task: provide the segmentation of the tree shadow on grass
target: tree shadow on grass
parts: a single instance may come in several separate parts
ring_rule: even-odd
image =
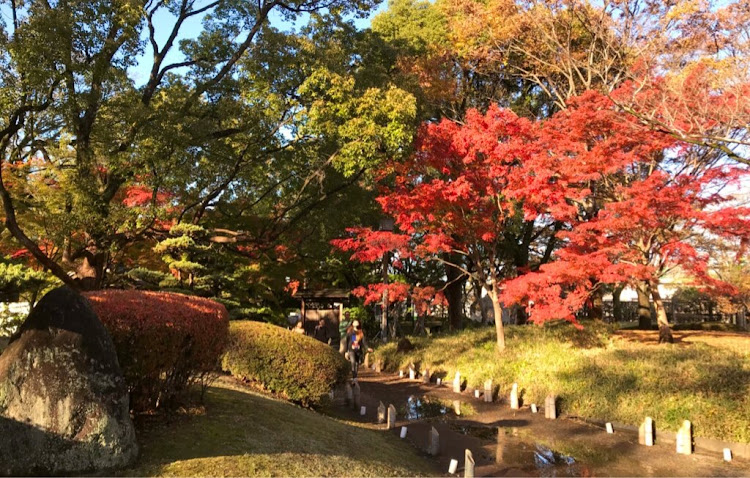
[[[742,356],[733,351],[708,347],[684,347],[664,346],[659,348],[621,349],[609,350],[589,361],[579,363],[577,367],[557,373],[560,383],[569,385],[561,397],[561,411],[591,418],[637,425],[647,416],[653,417],[662,429],[676,431],[685,419],[690,420],[697,425],[698,436],[706,436],[733,428],[732,422],[742,421],[742,410],[747,408],[750,389],[750,369]],[[575,410],[582,405],[586,410]]]
[[[277,472],[284,475],[284,460],[298,460],[300,456],[317,456],[316,461],[341,463],[342,459],[361,462],[362,466],[383,469],[413,462],[421,460],[409,448],[395,446],[384,434],[335,420],[311,411],[244,391],[231,389],[219,385],[211,387],[207,392],[205,413],[200,415],[183,416],[168,423],[140,422],[137,427],[142,453],[137,469],[125,472],[137,474],[175,462],[202,458],[237,457],[252,461],[252,456],[259,456],[258,460],[266,460],[268,455],[286,457],[278,462]],[[233,472],[243,474],[242,469]],[[341,474],[347,474],[342,468]]]

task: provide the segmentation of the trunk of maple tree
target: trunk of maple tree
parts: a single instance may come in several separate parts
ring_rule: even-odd
[[[638,302],[638,329],[651,329],[652,319],[651,310],[647,283],[643,281],[639,281],[636,287]]]
[[[654,301],[655,308],[657,319],[657,323],[659,330],[660,338],[659,342],[665,341],[666,342],[673,343],[673,338],[669,324],[665,306],[664,305],[663,300],[658,289],[658,282],[653,281],[650,285],[651,294]]]
[[[447,283],[445,290],[445,296],[448,303],[448,313],[450,330],[454,331],[462,328],[463,314],[463,286],[466,280],[462,275],[463,273],[457,268],[447,263],[445,263]],[[451,254],[448,259],[453,264],[461,258]]]
[[[613,291],[613,316],[614,322],[619,322],[623,321],[623,314],[621,298],[620,297],[624,287],[620,285],[615,287]]]
[[[500,303],[498,295],[495,288],[493,286],[493,290],[488,293],[490,297],[492,302],[494,315],[496,332],[497,336],[497,348],[499,352],[503,352],[505,348],[505,344],[504,329],[502,319],[502,307]]]
[[[588,308],[587,315],[588,319],[597,320],[603,320],[603,292],[600,288],[596,288],[592,293],[590,300],[590,304]]]

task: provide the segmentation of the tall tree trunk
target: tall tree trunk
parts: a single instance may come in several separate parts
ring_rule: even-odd
[[[495,324],[497,339],[497,348],[499,352],[503,352],[505,348],[505,342],[504,329],[502,319],[502,309],[497,292],[496,286],[489,293],[492,303],[495,320]]]
[[[603,320],[604,317],[603,312],[603,292],[601,287],[597,287],[592,293],[590,297],[590,303],[588,308],[587,315],[588,319],[595,320]]]
[[[108,254],[104,252],[96,252],[86,251],[83,255],[83,260],[81,264],[77,269],[77,280],[81,289],[86,290],[97,290],[102,288],[104,284],[105,272],[108,261]]]
[[[648,284],[642,280],[637,283],[636,289],[638,301],[638,329],[651,329],[652,318],[648,288]]]
[[[449,264],[445,264],[447,283],[445,290],[445,296],[448,303],[448,313],[450,330],[459,330],[462,328],[463,316],[463,286],[466,280],[461,270]],[[451,263],[457,263],[461,257],[453,254],[448,256],[447,260]]]
[[[659,343],[664,342],[673,343],[674,340],[670,328],[666,311],[663,300],[658,289],[658,281],[653,281],[649,284],[652,298],[654,302],[657,319],[657,323],[659,328]]]
[[[620,296],[624,288],[624,285],[618,285],[614,287],[613,293],[613,316],[614,322],[623,322],[623,316],[622,304]]]

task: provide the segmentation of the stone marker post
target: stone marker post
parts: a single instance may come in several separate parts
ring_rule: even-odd
[[[608,434],[613,434],[614,432],[612,423],[608,422],[607,422],[605,426]]]
[[[510,408],[513,409],[519,409],[518,387],[517,383],[513,383],[512,388],[510,396]]]
[[[404,374],[403,370],[399,370],[399,378],[403,378]]]
[[[647,446],[653,446],[654,442],[654,430],[653,421],[651,417],[646,417],[644,421],[639,428],[639,444]]]
[[[551,394],[546,397],[545,402],[545,418],[550,419],[557,419],[556,404],[556,397]]]
[[[379,359],[377,360],[376,361],[374,366],[375,368],[375,372],[377,373],[381,373],[382,371],[382,363]]]
[[[365,354],[364,363],[364,367],[369,369],[370,367],[370,354],[369,352]]]
[[[354,382],[352,389],[353,399],[353,405],[354,409],[356,409],[360,407],[360,395],[361,391],[360,386],[358,382]]]
[[[406,437],[407,433],[407,428],[406,426],[402,426],[400,432],[400,438],[403,439]]]
[[[442,381],[440,377],[439,376],[436,380],[436,383],[439,387],[442,383]]]
[[[377,418],[378,424],[381,424],[386,422],[386,408],[382,401],[379,404],[377,411]]]
[[[490,404],[493,400],[492,383],[492,379],[489,379],[484,382],[484,401],[486,402],[490,402]]]
[[[365,406],[361,406],[360,409],[360,415],[362,416],[366,415],[366,408]]]
[[[732,461],[732,454],[731,449],[727,448],[724,448],[723,451],[723,459],[728,462]]]
[[[468,448],[465,451],[465,461],[464,478],[474,478],[474,473],[475,463],[472,452]]]
[[[394,405],[390,404],[388,408],[387,417],[387,429],[391,429],[395,428],[396,418],[396,409]]]
[[[460,373],[458,370],[455,375],[455,377],[453,381],[453,392],[458,393],[462,392],[461,391],[461,378]]]
[[[479,397],[480,399],[480,391],[479,389],[475,389],[474,392],[474,397],[478,399]]]
[[[461,415],[461,401],[459,400],[454,400],[453,403],[454,412],[459,416]]]
[[[439,434],[435,428],[431,426],[431,429],[428,441],[428,453],[433,456],[437,456],[440,451]]]
[[[347,405],[349,405],[353,403],[353,391],[351,383],[348,380],[345,385],[346,395],[346,401]]]
[[[422,378],[423,383],[427,384],[430,383],[430,372],[428,367],[426,367],[423,373]]]
[[[414,368],[410,367],[409,370],[409,379],[411,380],[415,380],[416,378],[416,372]]]
[[[458,464],[458,461],[455,459],[451,459],[449,464],[449,468],[448,472],[449,474],[453,474],[456,473]]]
[[[692,442],[692,426],[690,420],[685,420],[683,424],[677,433],[676,438],[676,453],[686,455],[691,455],[693,451]]]
[[[538,413],[538,409],[536,404],[532,403],[531,405],[531,409],[532,413]]]

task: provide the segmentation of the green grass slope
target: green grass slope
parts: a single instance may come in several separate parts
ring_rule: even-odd
[[[396,353],[396,344],[389,344],[375,351],[387,370],[407,369],[409,362],[430,367],[432,373],[443,371],[449,381],[458,369],[471,387],[479,387],[490,377],[500,388],[500,396],[508,398],[512,383],[518,382],[525,403],[543,404],[548,393],[560,396],[562,412],[583,417],[637,425],[647,416],[653,417],[658,428],[676,431],[685,419],[692,420],[695,435],[742,443],[750,442],[750,338],[748,335],[748,352],[701,343],[657,345],[626,341],[612,335],[613,330],[602,324],[587,324],[582,332],[566,324],[555,324],[544,327],[524,326],[506,328],[507,350],[499,357],[495,351],[494,328],[473,329],[434,338],[411,338],[417,350],[407,353]]]
[[[123,476],[412,476],[433,474],[430,464],[411,447],[401,444],[395,435],[336,420],[302,408],[249,391],[226,378],[222,378],[206,392],[206,413],[180,416],[169,423],[139,427],[139,440],[141,455],[137,467],[124,472]]]

